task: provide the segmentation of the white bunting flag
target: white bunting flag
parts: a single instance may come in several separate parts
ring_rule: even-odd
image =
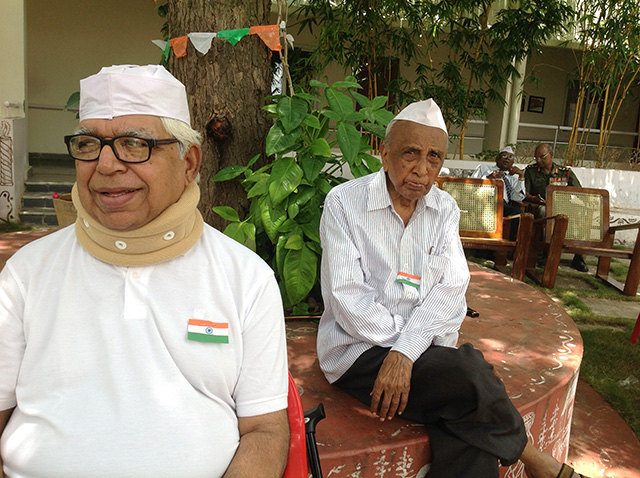
[[[211,49],[212,40],[216,37],[216,33],[202,32],[192,32],[187,35],[195,48],[198,51],[204,55]]]

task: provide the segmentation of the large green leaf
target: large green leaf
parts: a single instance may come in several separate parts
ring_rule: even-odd
[[[360,89],[362,88],[353,76],[348,76],[343,80],[334,82],[331,86],[333,87],[331,88],[341,88],[352,89],[350,88]]]
[[[321,128],[321,125],[319,119],[315,116],[311,114],[307,114],[304,120],[303,121],[303,125],[317,130]]]
[[[386,132],[386,128],[380,125],[371,123],[362,123],[361,126],[364,130],[375,135],[376,136],[381,139],[384,139]]]
[[[384,126],[385,126],[394,118],[394,114],[391,112],[385,109],[374,110],[374,115],[376,119],[377,122]]]
[[[254,224],[250,222],[242,222],[241,224],[242,230],[246,235],[249,239],[251,239],[255,241],[255,238],[256,228]]]
[[[369,108],[372,106],[372,102],[368,97],[354,91],[355,92],[351,92],[351,94],[362,108]]]
[[[266,153],[268,157],[275,154],[289,151],[295,144],[301,135],[301,128],[298,128],[289,133],[286,133],[280,121],[278,121],[269,130],[266,141]]]
[[[307,203],[316,193],[315,189],[311,187],[307,187],[305,188],[301,188],[301,190],[293,196],[292,196],[291,200],[297,204],[301,207]]]
[[[216,182],[220,182],[229,180],[234,178],[238,176],[244,172],[248,170],[248,168],[244,166],[236,165],[232,165],[219,171],[210,181]]]
[[[298,92],[294,94],[296,95],[294,96],[305,99],[311,102],[319,102],[320,100],[318,97],[312,94],[304,92]]]
[[[349,163],[352,163],[357,157],[360,147],[360,140],[361,136],[357,129],[352,124],[346,123],[339,123],[337,128],[336,135],[339,146],[343,154],[344,159]]]
[[[298,234],[292,234],[287,240],[286,245],[285,243],[285,248],[291,250],[301,250],[304,246],[303,238]]]
[[[303,171],[298,165],[293,157],[284,157],[275,161],[272,170],[269,188],[269,194],[274,205],[278,205],[297,188],[303,175]]]
[[[309,81],[309,85],[312,87],[328,88],[328,84],[324,83],[314,79],[313,79]]]
[[[278,238],[275,249],[275,262],[276,270],[277,274],[281,277],[283,276],[284,264],[284,260],[288,251],[285,248],[286,240],[287,240],[286,236],[280,235]],[[282,294],[284,298],[286,294]]]
[[[290,203],[287,210],[288,214],[291,219],[295,219],[299,212],[299,205],[295,203]]]
[[[326,164],[322,159],[316,158],[313,154],[309,153],[305,153],[300,156],[300,163],[302,168],[304,172],[304,176],[309,182],[313,182],[318,176],[320,172]]]
[[[316,254],[304,244],[299,250],[288,250],[284,262],[284,277],[285,287],[289,301],[293,304],[300,302],[309,294],[315,283],[316,279],[318,258]]]
[[[233,208],[226,206],[219,206],[215,207],[212,207],[212,210],[219,215],[224,219],[229,221],[238,222],[239,220],[239,216],[237,212]]]
[[[320,218],[319,216],[310,223],[302,224],[301,227],[305,235],[311,240],[320,243],[319,226]]]
[[[343,92],[332,88],[327,88],[325,91],[325,96],[328,102],[330,109],[335,113],[337,113],[340,119],[345,119],[350,114],[354,112],[354,106],[352,98]]]
[[[245,244],[246,235],[242,227],[242,223],[237,222],[233,222],[226,227],[224,231],[224,234],[242,244]]]
[[[318,138],[312,142],[309,146],[310,150],[314,155],[318,156],[331,157],[331,148],[329,144],[325,138]]]
[[[278,227],[285,221],[287,217],[285,209],[281,206],[272,206],[269,200],[261,202],[260,207],[260,215],[264,229],[271,242],[275,243],[278,236]]]
[[[248,199],[265,194],[268,192],[269,179],[269,175],[264,175],[267,177],[262,178],[251,187],[247,193],[247,197]]]
[[[381,160],[378,158],[369,154],[365,153],[361,153],[360,155],[361,159],[363,159],[366,164],[371,172],[375,172],[379,171],[382,166]]]
[[[290,133],[295,129],[301,125],[307,114],[308,109],[306,100],[296,97],[283,96],[277,103],[277,111],[280,120],[286,133]]]
[[[389,97],[385,96],[376,96],[372,101],[372,106],[375,110],[376,109],[384,108]]]

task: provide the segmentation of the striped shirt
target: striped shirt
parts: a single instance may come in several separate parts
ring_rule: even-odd
[[[320,228],[323,251],[321,283],[325,309],[319,325],[317,344],[320,365],[328,380],[332,383],[342,376],[361,354],[373,346],[387,347],[402,353],[414,361],[432,344],[456,347],[459,329],[466,313],[465,293],[469,280],[469,272],[458,232],[459,210],[454,200],[446,193],[434,187],[418,201],[415,211],[406,226],[394,210],[386,186],[385,172],[376,173],[349,181],[332,189],[326,198]]]
[[[507,202],[514,201],[522,202],[526,196],[525,180],[520,180],[517,174],[512,175],[505,171],[502,179],[505,185],[505,194],[507,197]],[[495,171],[501,171],[496,164],[479,164],[470,177],[475,178],[485,178]]]

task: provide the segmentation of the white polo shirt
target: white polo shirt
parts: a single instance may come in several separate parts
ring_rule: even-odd
[[[158,265],[134,268],[116,267],[93,258],[77,243],[72,226],[25,246],[12,257],[0,275],[0,411],[17,406],[2,436],[1,451],[6,472],[12,477],[206,477],[221,477],[235,453],[239,439],[236,416],[254,416],[286,408],[287,382],[286,348],[281,298],[271,269],[251,251],[206,225],[200,241],[183,256]],[[228,343],[189,340],[188,320],[214,322],[228,337]],[[211,329],[199,329],[205,336]]]

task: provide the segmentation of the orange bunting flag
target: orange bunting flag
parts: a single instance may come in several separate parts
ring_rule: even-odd
[[[265,25],[263,26],[253,26],[249,28],[249,34],[257,34],[265,44],[269,48],[273,51],[281,51],[282,49],[279,36],[279,25]]]
[[[188,36],[185,36],[178,37],[170,39],[170,44],[176,57],[179,58],[186,56],[186,52],[188,40]]]

